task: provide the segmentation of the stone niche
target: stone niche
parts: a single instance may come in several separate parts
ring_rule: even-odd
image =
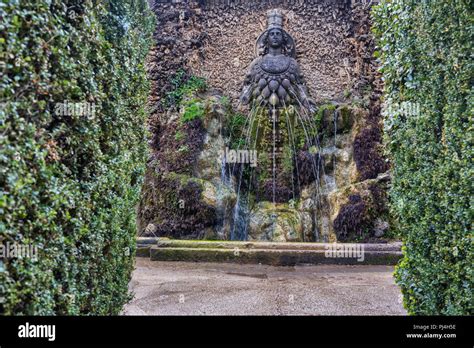
[[[307,184],[296,203],[272,205],[268,202],[258,202],[249,214],[248,239],[282,241],[380,241],[388,236],[390,228],[386,206],[386,191],[389,184],[388,164],[382,155],[380,101],[381,83],[373,53],[374,43],[370,31],[370,6],[375,2],[348,0],[266,0],[260,1],[238,0],[223,0],[175,1],[149,1],[158,19],[155,37],[156,46],[151,50],[147,67],[152,86],[150,101],[150,154],[138,212],[138,235],[184,238],[229,239],[236,220],[235,207],[239,191],[223,181],[222,168],[216,159],[220,150],[226,147],[225,133],[222,129],[222,119],[232,110],[236,110],[244,78],[255,55],[255,44],[258,37],[267,27],[267,10],[278,9],[283,14],[285,30],[295,39],[297,58],[310,95],[318,104],[323,134],[319,151],[323,162],[324,174],[319,184]],[[180,123],[183,107],[167,104],[167,97],[176,88],[174,78],[180,73],[205,78],[208,88],[198,96],[202,117],[185,124]],[[319,212],[314,212],[310,193],[319,189],[321,199]]]
[[[161,95],[170,89],[166,82],[168,76],[180,68],[185,68],[189,73],[206,78],[212,87],[224,92],[235,101],[239,96],[243,78],[255,54],[255,43],[259,35],[266,27],[266,14],[269,9],[278,8],[282,10],[285,21],[284,26],[295,39],[297,46],[297,59],[305,76],[310,93],[316,101],[341,100],[349,93],[360,72],[361,64],[357,56],[354,32],[355,26],[369,23],[357,23],[360,12],[369,9],[366,5],[343,0],[296,1],[286,0],[279,1],[265,0],[259,1],[177,1],[169,2],[155,1],[154,9],[158,17],[158,26],[156,34],[157,45],[152,54],[152,59],[155,63],[152,76],[162,82],[158,88]]]

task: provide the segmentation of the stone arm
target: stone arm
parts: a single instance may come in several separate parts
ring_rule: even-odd
[[[305,82],[304,76],[301,71],[298,65],[297,68],[297,79],[296,83],[297,95],[300,102],[312,115],[316,110],[316,104],[312,98],[309,95]]]
[[[257,65],[259,58],[257,58],[252,62],[250,66],[247,74],[244,80],[242,91],[239,99],[242,105],[247,105],[251,102],[253,89],[253,81],[255,73],[255,66]]]

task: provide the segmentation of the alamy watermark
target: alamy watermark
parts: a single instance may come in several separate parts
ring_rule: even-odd
[[[55,114],[58,116],[70,116],[85,117],[89,119],[95,118],[96,112],[96,107],[94,103],[84,102],[75,102],[63,101],[65,102],[55,104]]]
[[[219,163],[222,163],[224,161],[228,164],[234,164],[238,163],[245,164],[250,164],[251,167],[257,167],[257,150],[238,150],[230,149],[226,146],[225,150],[219,150]]]
[[[55,325],[43,325],[31,324],[27,322],[23,325],[19,325],[18,330],[18,338],[46,338],[50,341],[55,341],[56,334],[56,329]]]
[[[53,104],[54,108],[54,114],[58,116],[67,117],[75,116],[80,117],[85,117],[91,120],[95,118],[96,114],[96,104],[87,102],[76,102],[64,101],[62,102]],[[20,106],[20,104],[15,102],[9,103],[0,103],[0,112],[5,112],[9,110],[14,110]],[[10,108],[7,110],[5,109]]]
[[[333,243],[325,246],[325,257],[330,258],[355,258],[359,262],[363,262],[365,258],[364,249],[364,244],[347,244]]]
[[[38,247],[33,245],[27,244],[23,244],[6,242],[5,244],[0,244],[0,258],[29,258],[37,261],[38,255]]]
[[[415,117],[420,116],[421,112],[420,103],[407,101],[402,102],[398,103],[393,101],[393,99],[389,98],[384,103],[384,109],[383,114],[388,117],[392,118],[397,115],[401,115],[407,117]]]

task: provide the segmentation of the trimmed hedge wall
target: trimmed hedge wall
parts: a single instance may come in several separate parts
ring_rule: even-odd
[[[0,240],[4,248],[8,245],[34,246],[38,248],[37,258],[5,256],[0,262],[0,284],[1,312],[7,314],[61,315],[70,314],[117,314],[128,299],[128,284],[133,266],[136,230],[135,212],[147,151],[145,131],[146,117],[145,105],[149,91],[144,64],[150,45],[155,20],[145,0],[7,0],[0,3],[0,214]],[[86,114],[79,109],[71,110],[62,108],[65,103],[90,106],[91,112]]]
[[[416,0],[381,1],[374,11],[375,26],[374,31],[377,36],[385,86],[385,130],[386,142],[393,166],[393,177],[391,193],[391,209],[398,222],[404,241],[404,257],[396,270],[396,279],[404,294],[404,304],[410,314],[431,315],[461,315],[474,314],[472,208],[474,170],[473,165],[473,73],[474,69],[472,57],[474,37],[473,4],[467,0],[420,1]]]

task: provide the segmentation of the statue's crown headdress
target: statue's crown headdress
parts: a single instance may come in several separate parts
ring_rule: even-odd
[[[279,9],[272,9],[267,12],[267,24],[268,28],[258,37],[256,44],[256,56],[260,56],[264,55],[267,51],[266,43],[265,42],[268,32],[272,29],[277,28],[281,30],[284,34],[287,41],[284,50],[284,54],[292,57],[296,57],[295,43],[293,37],[286,32],[283,28],[283,12]]]
[[[283,29],[283,16],[282,14],[278,9],[268,10],[267,14],[268,30],[275,28]]]

